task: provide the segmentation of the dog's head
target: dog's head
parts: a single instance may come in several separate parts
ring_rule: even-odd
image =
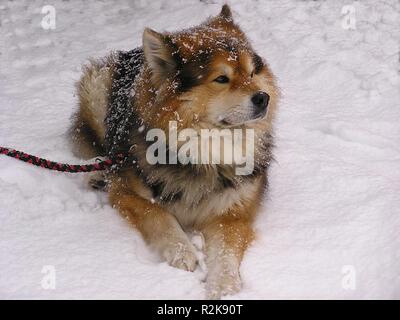
[[[149,29],[145,30],[143,36],[143,46],[146,63],[152,85],[155,89],[153,100],[152,112],[147,110],[147,114],[152,113],[152,117],[157,119],[157,123],[173,120],[178,120],[185,127],[197,127],[201,128],[220,127],[237,127],[242,126],[268,128],[272,119],[274,109],[278,95],[273,76],[266,63],[252,48],[246,37],[239,27],[234,23],[231,12],[228,6],[224,5],[219,15],[210,19],[198,26],[176,33],[167,33],[161,34]]]

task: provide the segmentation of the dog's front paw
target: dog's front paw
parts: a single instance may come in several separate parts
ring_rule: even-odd
[[[223,296],[228,295],[232,295],[240,291],[242,285],[240,276],[238,268],[233,267],[228,265],[219,265],[215,266],[209,271],[206,282],[206,286],[207,298],[214,300],[219,299]]]
[[[94,189],[102,191],[106,191],[108,187],[108,182],[104,173],[100,172],[96,172],[89,174],[87,177],[87,181],[90,187]]]
[[[171,266],[188,271],[194,271],[197,265],[198,261],[195,248],[190,242],[185,244],[178,242],[168,246],[163,252],[163,255],[166,260]]]

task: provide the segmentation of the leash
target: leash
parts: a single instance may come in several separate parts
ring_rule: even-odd
[[[4,147],[0,147],[0,154],[2,154],[31,164],[40,167],[52,170],[69,173],[84,173],[89,172],[100,171],[108,169],[115,165],[122,164],[127,156],[121,153],[117,154],[114,159],[108,159],[93,163],[82,165],[74,165],[56,162],[34,156],[23,152],[8,148]]]

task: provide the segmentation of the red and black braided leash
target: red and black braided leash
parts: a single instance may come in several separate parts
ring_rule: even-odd
[[[110,168],[114,165],[118,165],[122,163],[126,157],[124,154],[117,154],[114,159],[108,159],[93,163],[81,165],[74,165],[56,162],[34,156],[23,152],[8,148],[0,147],[0,154],[1,154],[20,160],[31,164],[37,166],[51,170],[70,173],[78,173],[100,171],[105,170]]]

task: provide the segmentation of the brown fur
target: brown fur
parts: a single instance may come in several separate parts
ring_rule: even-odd
[[[108,173],[110,201],[141,233],[147,242],[153,247],[173,266],[187,270],[193,271],[197,263],[196,252],[185,232],[192,230],[201,230],[205,239],[208,269],[207,286],[209,298],[215,298],[238,291],[240,287],[239,265],[245,251],[253,238],[252,223],[261,203],[267,182],[266,170],[271,159],[272,133],[272,122],[275,112],[278,95],[273,76],[267,65],[255,54],[242,31],[233,21],[229,7],[225,5],[220,14],[201,25],[181,32],[160,34],[146,28],[143,37],[144,63],[133,83],[134,95],[125,111],[133,116],[128,138],[117,146],[129,151],[136,161],[135,165],[116,172]],[[170,120],[178,120],[178,129],[191,128],[199,132],[204,128],[251,128],[255,130],[255,170],[250,176],[236,176],[234,168],[228,165],[150,165],[146,160],[145,154],[148,145],[138,127],[143,125],[146,131],[152,128],[167,129]],[[113,54],[104,61],[94,62],[84,69],[84,74],[78,86],[80,106],[73,129],[73,137],[76,152],[82,157],[89,158],[99,154],[107,154],[109,141],[114,141],[108,126],[115,110],[112,94],[117,76],[117,56]],[[252,94],[259,91],[267,92],[270,97],[267,116],[251,121],[250,108],[246,104]],[[222,73],[229,77],[229,83],[223,84],[212,81]],[[221,114],[228,120],[220,121]],[[237,100],[244,106],[239,108]]]

